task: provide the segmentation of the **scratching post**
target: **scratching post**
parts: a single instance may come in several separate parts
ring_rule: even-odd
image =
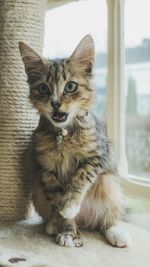
[[[0,220],[16,220],[23,219],[26,215],[29,202],[29,196],[25,174],[25,166],[23,162],[23,156],[31,135],[32,130],[37,126],[37,116],[32,109],[28,100],[29,89],[26,83],[26,78],[22,61],[19,53],[18,42],[22,41],[28,44],[38,52],[41,53],[43,41],[43,36],[44,16],[46,5],[46,0],[1,0],[0,3]]]

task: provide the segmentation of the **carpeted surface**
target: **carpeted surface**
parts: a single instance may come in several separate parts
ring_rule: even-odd
[[[34,217],[34,218],[27,221],[23,221],[19,223],[0,223],[0,267],[47,267],[150,267],[150,233],[146,232],[146,231],[128,224],[123,223],[123,228],[130,233],[132,240],[132,244],[130,248],[121,249],[110,246],[100,234],[83,232],[82,234],[84,243],[84,246],[80,248],[67,248],[58,246],[54,241],[54,238],[47,236],[44,232],[44,225]]]

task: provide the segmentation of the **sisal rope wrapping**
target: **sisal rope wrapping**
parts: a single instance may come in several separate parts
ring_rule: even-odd
[[[23,219],[27,212],[29,201],[29,196],[27,183],[25,177],[26,170],[23,161],[23,155],[29,141],[33,128],[35,128],[37,124],[37,116],[31,107],[28,98],[29,90],[26,81],[26,77],[23,64],[21,58],[18,47],[18,42],[21,41],[31,45],[36,51],[41,53],[43,38],[44,15],[46,7],[46,0],[1,0],[0,3],[0,220],[16,220]]]

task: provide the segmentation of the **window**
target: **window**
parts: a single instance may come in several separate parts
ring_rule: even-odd
[[[87,0],[85,1],[78,1],[72,2],[68,4],[60,6],[54,9],[48,10],[46,14],[45,27],[44,55],[51,58],[58,57],[63,57],[70,56],[76,46],[80,41],[86,34],[90,34],[94,37],[96,53],[95,59],[94,78],[94,85],[96,89],[96,95],[95,100],[94,111],[98,117],[104,120],[106,116],[106,108],[107,74],[107,8],[105,0]]]
[[[144,182],[145,178],[149,184],[150,182],[150,35],[149,26],[150,20],[148,11],[150,7],[149,1],[143,0],[135,1],[137,0],[126,0],[125,3],[125,95],[126,101],[125,105],[126,117],[126,133],[125,137],[126,145],[126,153],[128,164],[128,173],[137,177],[136,181],[140,180]],[[148,222],[150,218],[150,200],[146,200],[140,199],[140,195],[136,198],[131,197],[129,201],[130,213],[130,221],[136,225],[141,226],[150,231],[150,228]],[[141,9],[144,15],[144,19],[140,20],[138,19],[141,14]],[[143,192],[146,196],[146,192],[144,189]],[[134,11],[134,20],[133,17],[133,9]]]
[[[125,70],[125,79],[126,101],[126,151],[128,162],[128,167],[129,173],[138,176],[144,177],[150,179],[150,28],[149,30],[150,20],[149,13],[150,5],[149,1],[145,0],[138,0],[140,1],[132,0],[126,0],[125,5],[125,25],[126,23],[125,32],[125,63],[126,61]],[[141,13],[141,9],[144,15],[144,19],[138,20]],[[133,17],[133,10],[134,10],[134,20]],[[133,8],[136,4],[136,9]]]

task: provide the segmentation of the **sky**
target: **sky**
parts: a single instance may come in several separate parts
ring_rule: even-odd
[[[125,0],[125,34],[126,44],[129,46],[133,46],[137,45],[141,42],[143,38],[150,38],[150,0]]]
[[[107,39],[106,30],[107,28],[106,23],[107,25],[106,7],[105,0],[84,0],[80,2],[76,1],[48,11],[46,15],[45,22],[45,31],[44,54],[46,56],[61,56],[64,54],[66,55],[72,53],[74,49],[82,38],[89,33],[93,36],[96,46],[96,51],[102,50],[106,49]]]
[[[79,2],[77,1],[55,8],[51,10],[47,11],[45,19],[45,29],[44,48],[43,52],[44,56],[53,57],[66,56],[72,53],[75,48],[79,42],[86,34],[90,33],[93,37],[95,42],[96,48],[96,52],[103,52],[107,50],[107,11],[106,0],[84,0]],[[150,38],[150,0],[125,0],[125,35],[126,47],[132,47],[140,44],[143,38]]]

